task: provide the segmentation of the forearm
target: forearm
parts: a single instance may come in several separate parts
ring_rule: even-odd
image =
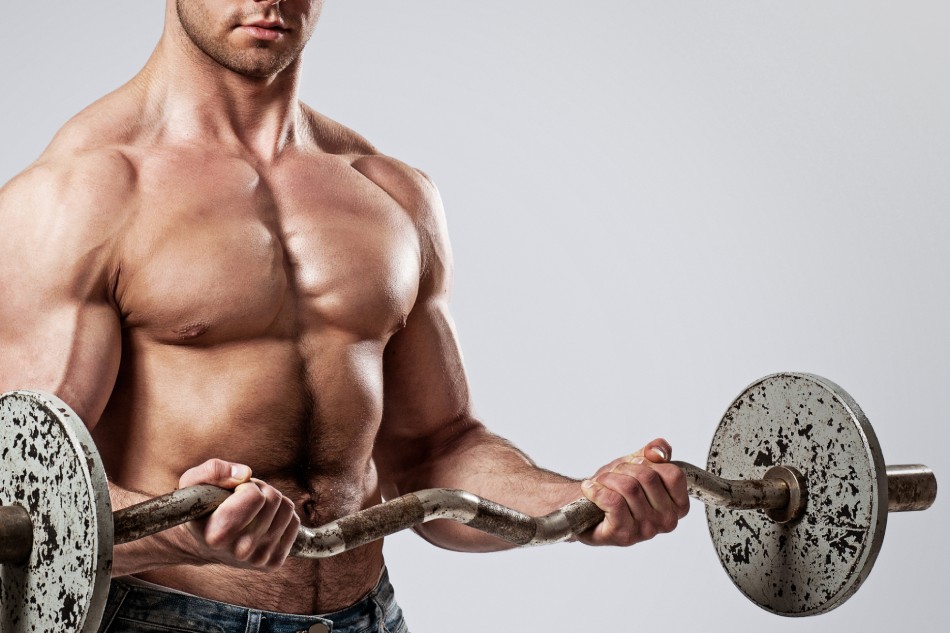
[[[505,439],[491,433],[482,424],[472,421],[464,425],[464,430],[453,434],[435,449],[429,450],[411,471],[413,475],[401,488],[400,492],[429,488],[453,488],[465,490],[532,516],[544,515],[582,496],[580,482],[539,467],[526,455]],[[423,537],[441,547],[463,551],[495,551],[514,547],[509,543],[450,521],[435,521],[416,528]]]
[[[188,550],[188,535],[182,525],[159,533],[124,544],[115,546],[113,553],[113,561],[112,576],[116,577],[134,574],[166,566],[189,564],[199,564],[200,560]],[[113,509],[118,510],[149,499],[148,495],[127,490],[110,482],[109,488]]]

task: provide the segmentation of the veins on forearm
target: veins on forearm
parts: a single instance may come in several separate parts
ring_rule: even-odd
[[[460,488],[530,514],[547,513],[560,505],[580,496],[578,481],[539,466],[526,454],[508,440],[489,431],[479,423],[475,423],[440,447],[438,455],[434,455],[430,473],[435,486]]]

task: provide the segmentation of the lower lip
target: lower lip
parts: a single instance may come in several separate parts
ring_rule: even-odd
[[[254,26],[243,26],[240,28],[251,36],[257,39],[269,41],[275,41],[284,35],[284,31],[279,29],[271,29]]]

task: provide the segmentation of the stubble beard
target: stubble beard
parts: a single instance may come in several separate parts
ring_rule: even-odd
[[[235,73],[252,78],[267,78],[280,73],[299,57],[307,40],[295,41],[292,46],[285,48],[273,46],[269,42],[259,41],[253,50],[240,50],[229,46],[226,37],[217,37],[208,26],[215,23],[201,4],[187,0],[176,0],[176,6],[179,19],[185,33],[191,42],[202,52],[220,65]]]

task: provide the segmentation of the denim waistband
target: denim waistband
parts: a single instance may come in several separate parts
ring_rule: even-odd
[[[265,611],[229,604],[161,588],[127,583],[120,579],[113,580],[100,631],[119,631],[154,630],[146,627],[151,624],[166,630],[202,633],[297,633],[306,632],[316,625],[323,625],[312,630],[320,632],[353,633],[368,631],[396,632],[406,630],[387,572],[384,567],[379,581],[374,589],[352,606],[332,613],[308,616]],[[136,628],[137,622],[144,626]]]

